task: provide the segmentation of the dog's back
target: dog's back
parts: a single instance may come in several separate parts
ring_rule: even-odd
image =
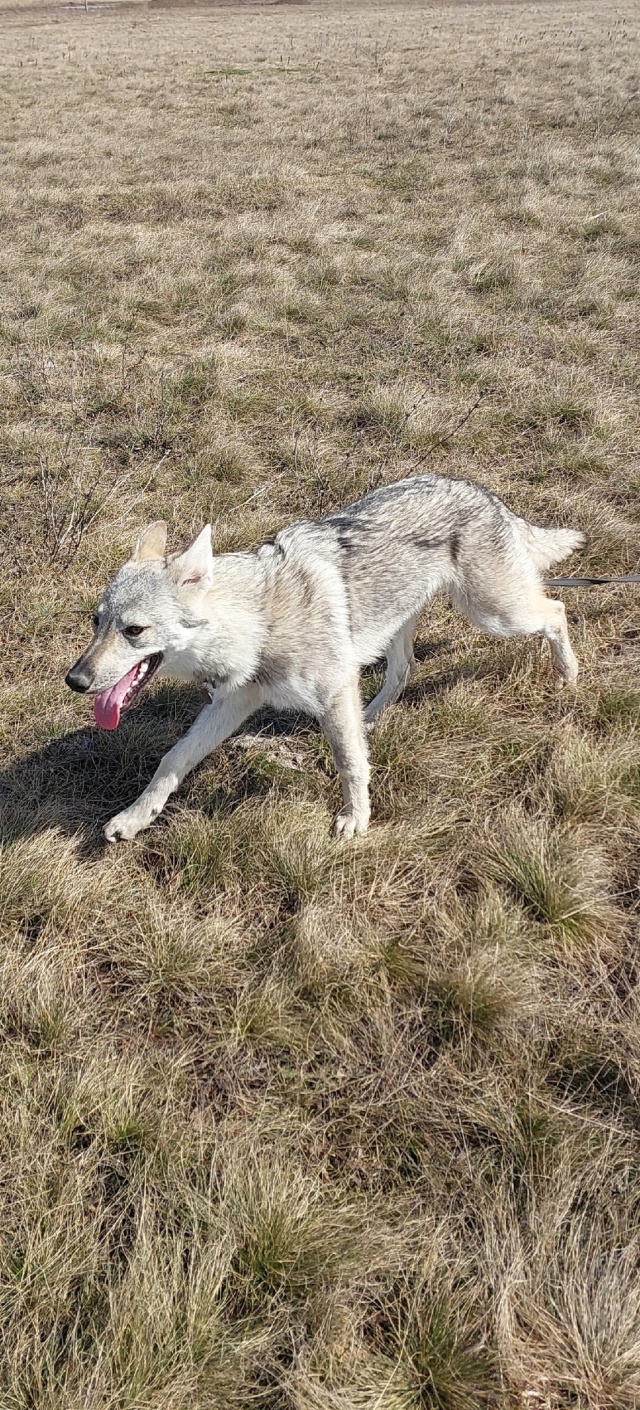
[[[348,590],[353,628],[357,632],[373,620],[400,613],[405,618],[439,589],[448,588],[462,578],[473,562],[494,561],[513,539],[513,517],[499,499],[469,482],[450,480],[434,475],[407,480],[375,491],[322,523],[335,532],[342,554],[342,570]]]
[[[361,665],[381,654],[402,624],[415,617],[437,591],[444,590],[473,623],[500,636],[527,630],[531,607],[542,592],[540,573],[583,543],[584,535],[570,530],[537,528],[513,513],[496,494],[469,481],[426,475],[381,488],[315,524],[292,525],[275,542],[306,557],[326,557],[337,566],[346,592],[354,649]]]

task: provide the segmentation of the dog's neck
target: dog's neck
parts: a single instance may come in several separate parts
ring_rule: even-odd
[[[265,574],[256,554],[248,553],[223,554],[214,559],[211,585],[208,590],[183,597],[180,604],[181,618],[173,648],[166,652],[163,673],[178,678],[234,688],[251,679],[257,669],[268,629],[265,605]]]

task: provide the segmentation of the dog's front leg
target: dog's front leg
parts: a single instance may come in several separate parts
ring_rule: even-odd
[[[138,832],[147,827],[161,811],[171,793],[177,789],[187,773],[234,732],[262,703],[262,693],[258,685],[250,684],[240,688],[228,696],[214,696],[212,703],[203,710],[187,733],[163,758],[150,783],[134,804],[111,819],[104,829],[105,838],[111,842],[135,837]]]
[[[342,786],[344,806],[338,815],[335,826],[337,835],[345,839],[367,830],[370,814],[368,786],[369,780],[369,768],[358,679],[354,676],[334,699],[321,718],[321,723],[330,743]]]

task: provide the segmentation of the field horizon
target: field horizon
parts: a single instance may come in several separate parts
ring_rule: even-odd
[[[168,681],[153,685],[113,735],[95,729],[88,703],[65,689],[64,674],[88,640],[94,602],[148,521],[164,517],[175,549],[211,520],[217,552],[251,547],[299,517],[317,517],[379,485],[428,470],[478,480],[535,523],[584,528],[590,541],[561,571],[621,574],[638,571],[638,24],[628,6],[559,0],[559,4],[291,6],[2,12],[0,388],[0,616],[3,640],[0,796],[0,1406],[9,1410],[633,1410],[640,1402],[639,589],[615,587],[563,593],[581,672],[576,692],[556,693],[543,643],[481,637],[441,598],[419,623],[416,678],[371,734],[371,832],[342,847],[330,835],[340,793],[326,740],[309,718],[263,714],[193,773],[153,827],[129,844],[105,846],[101,826],[136,795],[203,705],[197,691]],[[379,665],[362,676],[366,701],[380,688]]]

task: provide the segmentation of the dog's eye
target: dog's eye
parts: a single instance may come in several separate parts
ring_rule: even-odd
[[[93,613],[91,620],[93,629],[97,631],[99,626],[99,617],[97,613]]]
[[[146,629],[142,626],[134,625],[130,625],[123,629],[125,634],[129,637],[137,637]]]

